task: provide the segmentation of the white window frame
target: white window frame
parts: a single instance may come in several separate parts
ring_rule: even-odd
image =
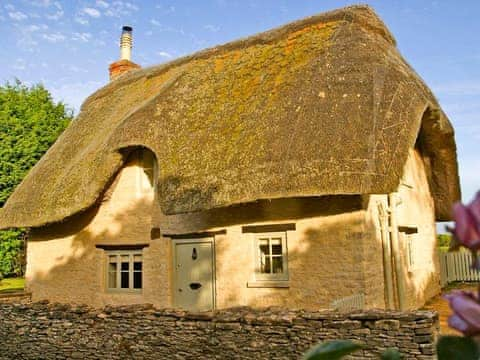
[[[256,282],[281,282],[281,281],[285,282],[289,280],[288,267],[288,257],[287,236],[286,232],[272,232],[270,233],[255,233],[254,237],[255,255],[255,264],[254,277]],[[274,238],[281,238],[282,252],[282,266],[283,272],[279,274],[269,273],[260,273],[261,256],[260,245],[260,240],[265,238],[271,239]],[[270,256],[272,256],[271,251],[271,245],[269,240],[270,248]]]
[[[407,265],[407,269],[410,273],[411,272],[416,268],[416,264],[415,257],[416,257],[415,250],[415,234],[404,234],[405,241],[406,245]]]
[[[122,293],[142,293],[144,285],[144,258],[142,250],[105,250],[105,288],[107,292]],[[120,257],[125,255],[129,255],[129,288],[121,288],[121,261]],[[134,288],[134,273],[135,271],[133,266],[134,260],[134,256],[139,256],[137,255],[141,256],[142,264],[142,268],[141,272],[142,276],[142,288]],[[109,287],[109,272],[110,256],[116,256],[117,260],[116,281],[117,287],[113,288]]]

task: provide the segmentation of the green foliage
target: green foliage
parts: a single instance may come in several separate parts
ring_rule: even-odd
[[[450,243],[452,236],[449,234],[438,234],[437,237],[437,246],[440,247],[447,247],[447,249],[450,245]]]
[[[480,352],[476,343],[473,339],[469,337],[451,336],[442,336],[437,343],[437,352],[439,360],[452,360],[456,359],[469,360],[478,360],[480,357]]]
[[[72,112],[62,103],[54,102],[49,92],[41,85],[36,85],[29,87],[17,80],[14,84],[7,83],[0,87],[0,207],[2,207],[14,189],[22,180],[28,172],[55,141],[71,120],[73,116]],[[20,275],[22,271],[22,260],[19,254],[23,254],[23,236],[24,232],[16,230],[0,231],[0,274],[7,275]]]
[[[304,355],[303,360],[336,360],[341,358],[362,348],[360,344],[353,342],[349,340],[336,340],[322,343],[316,346],[311,349]]]
[[[0,231],[0,272],[3,276],[23,274],[24,270],[24,239],[23,241],[24,234],[23,230],[9,229],[10,230]]]

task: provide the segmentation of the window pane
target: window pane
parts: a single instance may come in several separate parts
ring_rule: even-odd
[[[121,288],[129,288],[129,273],[127,272],[121,272]]]
[[[270,254],[269,247],[269,239],[259,239],[259,246],[261,255],[268,255]]]
[[[283,266],[282,257],[273,257],[272,260],[273,269],[273,273],[283,273]]]
[[[141,262],[142,260],[142,255],[137,254],[133,256],[134,262]]]
[[[272,238],[271,240],[272,250],[272,254],[275,255],[281,255],[282,253],[282,242],[281,238]]]
[[[133,266],[134,271],[141,271],[142,269],[142,262],[134,262],[134,268]]]
[[[270,257],[268,256],[263,256],[261,257],[261,261],[260,272],[263,273],[271,273],[270,261]]]
[[[111,272],[116,272],[117,270],[117,263],[109,263],[108,267],[108,271]]]
[[[117,286],[117,273],[115,272],[109,272],[108,275],[108,288],[116,288]]]
[[[122,262],[121,265],[121,270],[124,271],[128,271],[129,269],[129,263],[127,262]]]
[[[134,272],[133,277],[133,287],[136,289],[141,289],[142,287],[142,272]]]

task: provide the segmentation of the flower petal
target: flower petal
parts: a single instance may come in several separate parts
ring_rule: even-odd
[[[469,211],[472,215],[474,219],[477,226],[477,231],[479,231],[480,227],[480,192],[477,192],[476,196],[472,202],[468,205],[468,209]]]
[[[480,235],[477,229],[477,225],[473,216],[470,211],[467,207],[460,203],[456,203],[453,207],[453,213],[455,220],[456,224],[455,231],[455,235],[457,239],[462,245],[474,250],[480,249]]]
[[[462,318],[457,315],[451,315],[448,319],[448,324],[450,327],[455,329],[465,334],[468,332],[469,328],[469,326]]]
[[[467,326],[461,331],[469,335],[476,334],[480,333],[480,304],[476,300],[473,294],[464,292],[450,294],[447,298],[449,300],[450,306],[454,313],[454,316],[460,317]],[[462,327],[464,325],[456,318],[452,320],[458,327]]]

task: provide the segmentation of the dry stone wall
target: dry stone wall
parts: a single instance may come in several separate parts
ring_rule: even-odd
[[[0,359],[270,359],[299,359],[303,353],[314,344],[329,339],[354,339],[364,344],[365,348],[352,358],[378,358],[379,352],[388,347],[396,347],[404,354],[406,359],[434,359],[434,343],[438,328],[438,315],[425,310],[405,313],[380,311],[355,312],[347,314],[329,311],[312,312],[283,310],[271,308],[259,310],[248,308],[237,308],[209,313],[191,313],[168,309],[158,310],[149,305],[139,305],[93,309],[86,306],[74,306],[40,302],[28,304],[0,303]]]

